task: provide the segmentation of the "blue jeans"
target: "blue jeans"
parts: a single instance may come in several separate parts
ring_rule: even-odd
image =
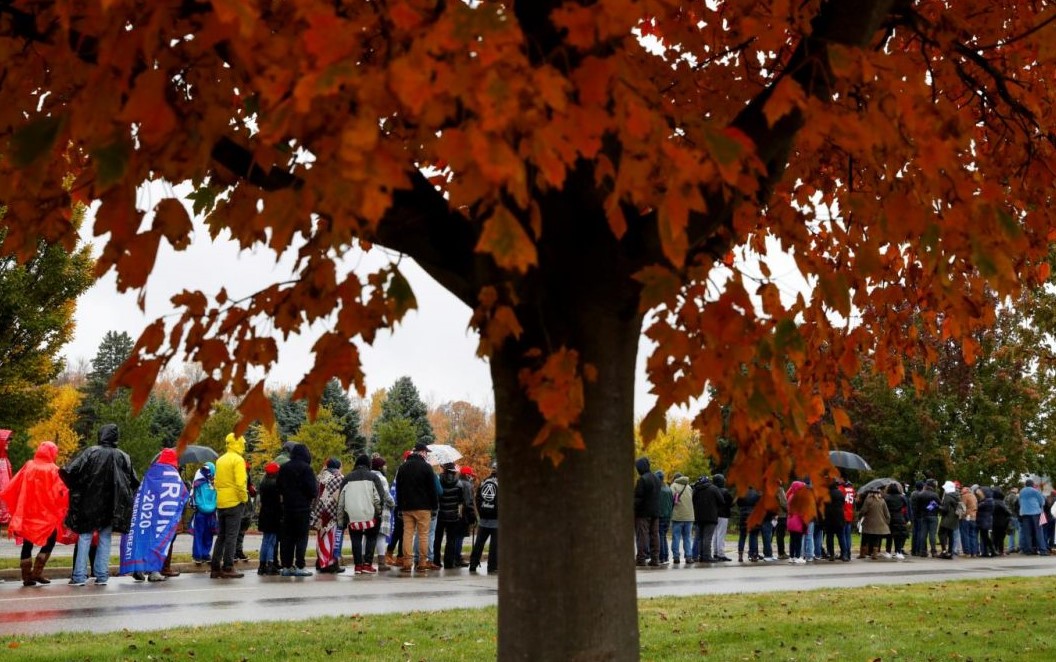
[[[269,562],[273,563],[277,563],[278,533],[264,533],[262,539],[259,554],[259,561],[261,565]]]
[[[1017,549],[1017,535],[1020,530],[1020,524],[1018,518],[1012,517],[1009,522],[1008,537],[1008,545],[1007,547],[1008,551],[1013,551]]]
[[[810,522],[807,526],[803,536],[802,549],[802,558],[809,560],[813,559],[815,555],[815,535],[814,537],[815,526],[815,522]],[[820,545],[816,552],[820,554]]]
[[[659,525],[660,547],[660,562],[665,563],[670,559],[670,550],[667,536],[671,523],[670,518],[660,518]]]
[[[839,543],[841,550],[841,557],[848,560],[852,557],[851,544],[852,524],[848,522],[842,528],[839,532]]]
[[[107,527],[99,530],[99,541],[92,570],[97,584],[107,582],[109,575],[109,568],[112,528]],[[84,582],[87,578],[89,550],[94,532],[79,533],[74,562],[74,567],[72,578],[75,582]]]
[[[766,519],[762,525],[762,536],[763,556],[766,558],[773,558],[773,552],[772,541],[774,529],[771,519]]]
[[[1040,524],[1040,515],[1020,515],[1021,547],[1022,553],[1027,554],[1042,553],[1047,552],[1043,535]]]
[[[342,551],[345,530],[342,526],[337,526],[335,532],[334,550],[333,553],[335,559],[339,561],[342,557],[341,551]]]
[[[976,555],[979,553],[978,544],[978,532],[976,522],[971,520],[962,520],[960,523],[960,539],[963,551],[967,555]]]
[[[680,558],[680,540],[681,542],[682,554],[687,561],[693,557],[693,522],[685,521],[673,521],[672,525],[671,558],[677,562]]]
[[[924,519],[915,517],[912,524],[912,532],[911,555],[920,555],[926,553],[926,527]]]
[[[925,524],[927,528],[927,543],[930,544],[930,550],[932,554],[936,553],[937,544],[938,520],[938,516],[925,516]]]
[[[960,524],[952,532],[951,552],[955,555],[963,554],[964,550],[961,539],[960,530]]]

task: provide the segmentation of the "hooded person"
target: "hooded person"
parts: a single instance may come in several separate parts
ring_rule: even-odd
[[[992,490],[993,509],[992,522],[992,540],[994,547],[995,556],[1004,556],[1006,551],[1005,548],[1005,537],[1009,530],[1010,523],[1014,517],[1007,505],[1004,494],[999,488],[995,487]]]
[[[726,539],[729,520],[732,514],[734,499],[732,493],[727,489],[725,476],[720,473],[712,475],[712,482],[722,495],[722,500],[719,505],[718,520],[714,534],[712,547],[715,560],[728,562],[733,559],[725,555]]]
[[[9,442],[12,435],[12,431],[8,429],[0,429],[0,493],[4,490],[12,479],[12,468],[8,453]],[[0,500],[0,524],[7,524],[12,516],[10,511],[2,500]]]
[[[683,557],[687,565],[696,562],[693,553],[693,529],[695,518],[693,503],[693,489],[690,485],[689,477],[677,472],[673,476],[673,481],[671,486],[673,498],[672,519],[672,539],[671,550],[673,563],[678,565]]]
[[[943,492],[942,501],[939,509],[941,516],[939,523],[939,540],[943,551],[939,558],[952,559],[954,550],[953,541],[953,531],[959,529],[960,518],[957,511],[961,500],[956,484],[951,481],[947,481],[942,486]]]
[[[660,501],[661,492],[659,481],[650,468],[650,461],[646,456],[636,459],[635,466],[639,476],[634,493],[634,512],[637,553],[636,560],[638,566],[660,567],[659,554],[660,550],[659,531]]]
[[[395,501],[390,492],[390,487],[384,472],[386,464],[385,459],[379,456],[371,457],[370,465],[372,473],[376,476],[383,490],[382,495],[383,505],[376,544],[377,570],[389,570],[386,557],[386,552],[393,530],[393,511],[395,507]]]
[[[164,581],[168,578],[160,573],[164,565],[177,530],[189,493],[179,474],[176,449],[164,448],[158,458],[147,470],[134,498],[130,530],[121,537],[119,574],[132,574],[138,580],[146,573],[150,582]]]
[[[191,521],[190,531],[192,535],[192,557],[197,567],[209,562],[213,543],[213,539],[217,532],[217,518],[216,513],[217,495],[214,483],[216,468],[214,462],[206,462],[196,473],[192,482],[191,493],[191,503],[193,514]]]
[[[316,477],[311,466],[311,453],[305,444],[296,443],[290,453],[290,460],[281,466],[278,474],[277,483],[282,502],[283,529],[280,538],[279,552],[282,576],[311,576],[313,572],[305,568],[305,556],[310,525],[311,507],[318,493]]]
[[[708,476],[701,476],[693,486],[692,497],[696,528],[696,532],[693,548],[693,555],[700,564],[717,562],[713,548],[714,534],[718,520],[720,507],[723,501],[723,493]]]
[[[339,562],[339,547],[338,540],[343,540],[338,533],[344,528],[338,525],[338,501],[344,477],[341,471],[341,463],[339,459],[331,457],[326,462],[323,469],[316,477],[318,488],[318,495],[312,504],[310,518],[310,527],[317,530],[317,551],[316,570],[325,573],[340,573],[344,571]]]
[[[466,507],[467,495],[460,479],[458,469],[454,463],[442,464],[443,472],[439,478],[442,492],[439,497],[439,506],[436,519],[436,527],[432,552],[432,561],[434,565],[440,565],[444,568],[451,569],[457,566],[465,522],[463,518],[463,512]],[[471,490],[468,495],[471,509],[472,495]],[[446,548],[442,547],[446,537]]]
[[[59,476],[59,469],[55,462],[58,455],[58,447],[52,441],[44,441],[38,447],[33,458],[25,464],[0,493],[0,502],[5,505],[10,516],[8,527],[9,536],[23,539],[20,561],[21,575],[24,586],[46,585],[51,581],[43,576],[43,570],[50,556],[68,511],[69,500],[67,488]],[[41,547],[34,561],[32,555],[33,546]]]
[[[248,476],[244,457],[245,447],[245,439],[230,432],[225,440],[227,451],[216,460],[216,473],[214,481],[217,495],[216,511],[218,532],[211,559],[210,579],[232,579],[244,577],[243,573],[235,571],[234,567],[237,539],[241,524],[243,510],[248,501]]]
[[[282,445],[279,453],[273,461],[281,467],[284,464],[289,461],[291,452],[296,443],[291,441],[285,441]]]
[[[281,497],[278,490],[277,477],[281,465],[273,461],[264,466],[265,475],[260,483],[258,491],[260,508],[258,516],[258,528],[262,534],[259,560],[258,575],[279,575],[279,567],[277,554],[278,548],[278,541],[281,530],[282,515]]]
[[[98,432],[98,444],[83,451],[59,472],[69,490],[70,504],[65,525],[79,535],[70,585],[84,586],[87,581],[89,551],[94,533],[98,532],[98,542],[93,568],[96,585],[106,585],[109,577],[109,563],[112,532],[127,533],[131,522],[133,497],[139,483],[128,454],[118,448],[119,432],[116,424],[104,424]]]
[[[474,574],[481,563],[485,544],[490,540],[487,561],[487,574],[494,574],[498,573],[498,555],[497,538],[498,516],[498,492],[497,463],[493,461],[491,475],[480,484],[476,493],[476,505],[479,518],[479,529],[471,552],[469,570]]]

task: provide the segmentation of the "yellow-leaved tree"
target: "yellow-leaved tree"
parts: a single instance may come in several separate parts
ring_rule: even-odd
[[[42,441],[54,441],[60,450],[56,462],[61,466],[75,455],[80,447],[80,438],[73,428],[77,418],[77,411],[82,398],[82,393],[72,385],[66,384],[49,388],[48,417],[34,424],[28,431],[31,446],[35,448]]]

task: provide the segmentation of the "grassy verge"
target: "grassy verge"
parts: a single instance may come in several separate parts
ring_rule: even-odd
[[[1023,661],[1052,659],[1056,646],[1044,597],[1056,591],[1056,577],[998,579],[786,593],[651,599],[640,601],[641,655],[642,660],[732,660],[803,661],[851,660],[880,661]],[[495,609],[482,609],[318,619],[273,623],[239,624],[149,632],[1,638],[2,646],[22,660],[266,660],[296,657],[299,661],[332,659],[441,661],[494,659],[495,653]]]

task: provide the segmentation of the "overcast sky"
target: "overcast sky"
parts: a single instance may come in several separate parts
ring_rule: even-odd
[[[63,353],[70,364],[93,358],[106,331],[125,331],[135,339],[144,327],[158,316],[175,312],[168,299],[183,289],[199,289],[211,296],[224,286],[233,300],[248,295],[272,283],[288,279],[291,260],[285,258],[276,265],[275,254],[267,250],[239,252],[237,245],[223,234],[214,243],[205,228],[197,223],[192,243],[187,250],[177,253],[163,242],[146,293],[146,314],[138,310],[136,292],[118,294],[112,271],[78,300],[76,336]],[[360,346],[368,393],[389,386],[404,374],[412,379],[424,400],[433,404],[462,399],[483,407],[494,408],[491,381],[486,361],[476,357],[477,335],[467,327],[472,311],[440,286],[412,261],[404,257],[400,266],[416,294],[418,310],[410,311],[394,333],[382,332],[372,346]],[[319,332],[318,328],[312,333],[280,344],[280,361],[267,377],[270,385],[295,385],[312,364],[310,349]],[[653,403],[644,379],[644,349],[639,356],[639,377],[636,392],[636,414],[643,415]],[[92,238],[90,227],[93,214],[89,215],[82,235],[93,243],[97,256],[106,237]],[[376,255],[361,258],[358,267],[372,267],[389,257],[375,250]],[[154,200],[141,199],[141,207],[152,207],[161,195],[172,195],[172,189],[153,191]],[[175,193],[185,193],[180,186]]]

